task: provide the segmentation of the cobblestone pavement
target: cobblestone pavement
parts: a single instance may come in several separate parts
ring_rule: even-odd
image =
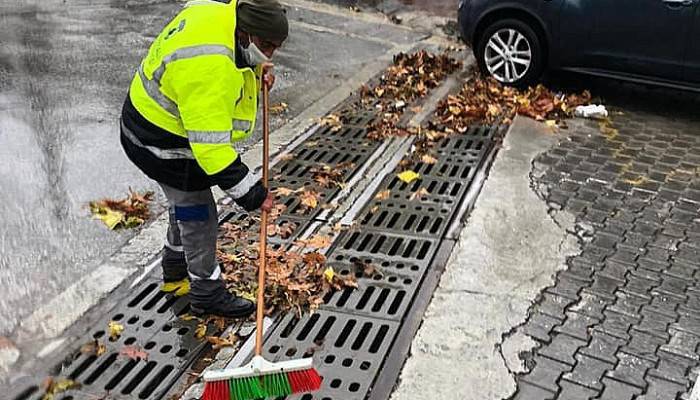
[[[643,110],[628,110],[612,115],[613,129],[600,129],[598,122],[578,120],[571,122],[559,146],[540,156],[533,165],[532,185],[551,208],[549,213],[571,212],[577,217],[575,234],[583,245],[581,254],[568,260],[568,268],[558,273],[555,284],[542,292],[529,312],[528,321],[520,328],[537,340],[539,346],[531,353],[523,356],[531,372],[518,376],[518,391],[511,397],[516,400],[577,399],[687,399],[700,367],[698,348],[700,341],[700,146],[700,122],[695,111],[661,111],[647,108]],[[659,101],[663,108],[673,109],[673,105]]]

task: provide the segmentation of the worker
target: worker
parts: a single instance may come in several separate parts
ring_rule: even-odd
[[[248,316],[255,310],[254,302],[230,294],[221,278],[221,270],[216,258],[218,219],[211,187],[217,185],[231,196],[238,205],[249,211],[261,208],[269,211],[273,205],[271,196],[260,180],[242,161],[233,144],[250,136],[255,126],[258,100],[262,78],[270,88],[274,82],[274,74],[263,73],[276,49],[280,47],[288,36],[288,23],[285,11],[277,0],[232,0],[226,3],[210,0],[196,0],[188,3],[155,39],[132,80],[121,114],[121,143],[129,159],[148,176],[160,185],[168,201],[170,218],[162,259],[164,291],[189,292],[191,311],[195,314],[207,314],[233,318]]]

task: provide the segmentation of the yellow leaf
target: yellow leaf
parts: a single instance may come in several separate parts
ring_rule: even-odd
[[[206,334],[207,330],[207,325],[203,323],[199,323],[196,328],[195,333],[195,337],[198,339],[204,338]]]
[[[94,212],[94,217],[103,221],[107,227],[111,230],[115,229],[121,222],[125,220],[125,214],[119,211],[115,211],[109,208],[101,208],[98,212]]]
[[[332,267],[329,267],[324,270],[324,276],[328,282],[332,283],[333,278],[335,275],[334,271]]]
[[[124,326],[115,321],[110,321],[108,325],[109,335],[111,339],[115,339],[119,338],[124,330]]]
[[[390,197],[391,190],[382,190],[384,191],[380,191],[375,197],[376,200],[384,200]]]
[[[281,102],[280,103],[274,104],[269,107],[269,109],[270,113],[275,114],[279,114],[285,111],[288,107],[287,103]]]
[[[545,123],[546,126],[551,128],[555,128],[557,125],[556,120],[546,120]]]
[[[41,400],[54,400],[54,396],[68,390],[80,388],[81,384],[77,382],[69,379],[62,379],[54,380],[53,378],[49,378],[45,384],[45,393]]]
[[[406,183],[410,183],[419,178],[420,176],[419,174],[411,170],[407,170],[397,175],[398,178],[402,181]]]
[[[437,159],[429,155],[426,154],[421,157],[421,161],[426,164],[435,164],[437,161]]]

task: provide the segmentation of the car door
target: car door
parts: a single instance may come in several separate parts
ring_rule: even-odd
[[[683,78],[684,54],[698,0],[567,0],[562,11],[561,29],[563,39],[569,38],[575,47],[569,47],[566,42],[559,42],[568,57],[561,61],[565,67],[581,67],[637,75],[645,75],[668,79],[678,80]]]
[[[694,38],[688,40],[688,48],[686,53],[685,76],[685,80],[693,83],[700,84],[700,6],[696,6],[692,31],[690,38]]]

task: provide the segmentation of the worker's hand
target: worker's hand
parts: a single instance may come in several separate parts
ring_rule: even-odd
[[[270,212],[274,206],[274,196],[271,191],[268,191],[267,197],[264,201],[261,206],[261,210],[265,211],[266,212]]]
[[[263,81],[269,90],[270,88],[271,90],[274,85],[275,81],[275,76],[273,72],[273,66],[275,66],[271,63],[267,62],[262,64],[262,71]]]

